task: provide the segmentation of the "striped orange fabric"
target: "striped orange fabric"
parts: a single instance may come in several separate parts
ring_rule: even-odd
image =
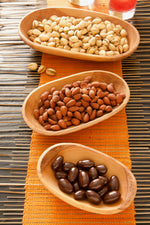
[[[33,225],[35,224],[42,225],[47,224],[52,225],[56,224],[65,225],[74,225],[76,224],[81,225],[85,224],[88,225],[92,224],[93,225],[99,224],[106,225],[134,225],[135,221],[134,214],[135,216],[134,203],[127,209],[121,213],[114,215],[110,215],[108,216],[91,213],[81,210],[75,208],[62,201],[46,190],[37,177],[36,168],[39,157],[45,149],[54,144],[62,142],[74,142],[89,146],[108,154],[109,155],[114,157],[123,163],[129,168],[131,167],[130,153],[128,139],[128,132],[125,109],[123,110],[111,118],[105,121],[87,129],[67,135],[55,137],[51,137],[43,136],[34,132],[32,133],[30,152],[26,182],[25,189],[25,200],[23,218],[23,224]],[[121,62],[112,62],[108,63],[90,62],[43,54],[41,64],[54,69],[57,71],[57,75],[53,77],[47,76],[44,72],[41,76],[40,85],[52,80],[79,72],[84,71],[98,69],[111,71],[122,76]],[[56,3],[64,6],[64,1],[60,0],[56,2]],[[53,1],[49,1],[48,6],[56,5]],[[66,0],[66,5],[69,6],[69,4]]]

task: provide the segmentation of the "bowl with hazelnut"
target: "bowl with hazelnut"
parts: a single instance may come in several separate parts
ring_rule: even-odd
[[[86,211],[99,214],[114,214],[119,213],[129,207],[134,199],[136,192],[137,187],[135,178],[131,171],[123,164],[114,158],[110,156],[99,151],[81,144],[73,143],[60,143],[52,146],[45,150],[40,157],[38,161],[37,168],[37,173],[40,180],[48,190],[62,200],[73,206]]]

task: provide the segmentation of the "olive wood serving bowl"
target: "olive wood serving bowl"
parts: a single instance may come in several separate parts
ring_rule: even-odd
[[[137,186],[136,184],[136,180],[134,176],[128,168],[120,162],[114,158],[109,156],[108,155],[89,147],[80,144],[72,143],[60,143],[52,146],[45,150],[40,157],[38,161],[37,168],[37,173],[40,180],[48,190],[62,200],[73,206],[86,211],[99,214],[115,214],[120,212],[126,209],[132,202],[136,194],[136,190]],[[75,200],[72,194],[67,194],[61,191],[58,186],[58,181],[55,177],[54,172],[51,167],[52,162],[61,154],[64,158],[64,162],[71,162],[76,163],[78,160],[89,159],[95,162],[95,165],[102,164],[106,166],[108,170],[106,174],[107,177],[110,178],[110,176],[115,175],[119,178],[120,185],[119,192],[121,193],[121,197],[119,201],[115,203],[111,204],[105,204],[102,202],[98,205],[91,204],[87,200],[83,200],[79,201]]]
[[[98,12],[80,9],[70,8],[43,8],[45,9],[40,9],[32,12],[26,15],[21,21],[19,27],[19,34],[23,41],[32,48],[38,51],[49,54],[56,55],[83,60],[100,61],[115,61],[123,59],[127,57],[133,53],[135,51],[139,44],[140,39],[139,34],[136,28],[129,23],[122,20],[116,17],[113,17],[107,14],[102,13]],[[32,42],[29,38],[27,33],[29,29],[31,29],[32,24],[33,20],[36,20],[41,21],[44,19],[48,19],[51,15],[64,16],[71,16],[78,17],[82,18],[88,16],[92,16],[93,18],[98,17],[102,18],[102,20],[108,20],[112,22],[117,25],[118,24],[119,24],[124,28],[125,28],[128,34],[129,47],[128,51],[122,54],[115,56],[105,56],[89,54],[86,53],[72,52],[71,51],[53,47],[42,46],[39,44]]]
[[[125,80],[116,74],[110,72],[98,70],[94,70],[92,71],[88,71],[79,73],[62,78],[49,82],[37,88],[30,93],[25,100],[23,104],[22,110],[22,114],[25,121],[30,128],[36,132],[41,134],[44,135],[52,136],[63,135],[77,131],[84,129],[103,121],[111,117],[117,113],[125,107],[129,99],[130,93],[129,88]],[[121,104],[117,106],[113,107],[112,111],[100,117],[90,121],[86,123],[82,123],[79,125],[75,126],[71,126],[65,129],[62,129],[58,131],[47,130],[40,124],[38,120],[36,120],[33,114],[34,109],[38,109],[38,104],[40,97],[43,92],[48,91],[53,87],[57,88],[56,89],[56,90],[60,90],[65,84],[69,84],[79,80],[83,80],[86,76],[92,76],[92,80],[90,81],[99,81],[109,83],[113,83],[116,91],[124,93],[126,96]]]

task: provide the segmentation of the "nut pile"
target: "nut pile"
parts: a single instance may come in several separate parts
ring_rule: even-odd
[[[92,78],[91,76],[86,76],[83,81],[77,81],[70,84],[66,84],[61,90],[57,90],[53,86],[52,89],[41,94],[40,99],[38,105],[38,109],[34,109],[34,115],[35,117],[45,129],[50,130],[57,131],[61,129],[64,129],[68,127],[73,125],[77,126],[81,123],[85,123],[94,119],[100,117],[105,113],[111,112],[113,107],[122,103],[124,98],[125,98],[125,94],[116,92],[114,89],[113,83],[108,84],[103,82],[96,81],[90,82]]]
[[[123,29],[121,25],[116,25],[108,20],[102,21],[102,19],[98,17],[94,18],[90,16],[83,18],[78,18],[66,16],[59,17],[53,14],[49,19],[44,19],[41,21],[34,20],[32,23],[32,28],[27,32],[30,39],[32,41],[43,46],[54,47],[72,51],[73,52],[78,52],[99,55],[108,56],[112,56],[121,54],[129,50],[127,35],[127,30]]]
[[[55,176],[58,180],[58,184],[60,189],[64,192],[70,194],[70,193],[74,193],[74,198],[77,200],[81,200],[86,199],[90,202],[94,204],[98,204],[102,201],[102,199],[105,204],[111,204],[116,202],[120,199],[121,195],[119,191],[119,180],[117,176],[113,175],[108,179],[105,175],[107,171],[107,167],[103,164],[97,165],[92,161],[87,159],[79,161],[75,164],[71,162],[64,162],[64,160],[63,156],[58,156],[52,164],[52,168],[55,172]]]

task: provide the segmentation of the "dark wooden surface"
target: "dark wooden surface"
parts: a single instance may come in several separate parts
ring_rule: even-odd
[[[17,0],[1,0],[0,3],[0,224],[22,224],[22,219],[25,194],[24,188],[29,154],[31,135],[32,132],[24,122],[21,113],[21,109],[23,101],[29,92],[39,85],[39,75],[35,72],[28,71],[27,67],[30,62],[36,62],[40,64],[42,54],[31,49],[23,43],[18,35],[18,23],[25,14],[33,10],[46,6],[46,0],[29,0],[25,1]],[[138,0],[135,17],[130,21],[140,32],[141,41],[139,47],[135,53],[123,61],[123,75],[129,86],[131,91],[131,96],[130,101],[126,108],[129,133],[129,139],[132,163],[132,170],[136,177],[138,185],[137,195],[135,199],[136,219],[136,223],[142,225],[150,224],[150,4],[149,0]]]

